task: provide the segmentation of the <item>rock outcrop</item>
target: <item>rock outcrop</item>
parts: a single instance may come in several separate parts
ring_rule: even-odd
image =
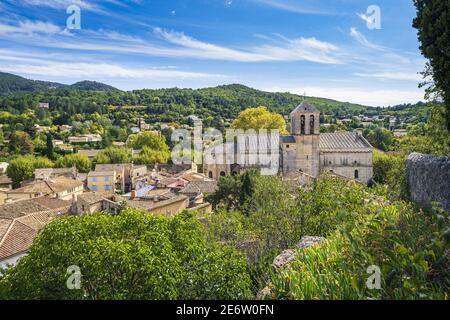
[[[407,171],[408,183],[411,200],[423,206],[430,207],[432,202],[436,202],[440,204],[441,207],[450,212],[450,156],[433,156],[416,153],[412,153],[408,158],[407,163]]]
[[[290,249],[284,250],[281,254],[274,258],[272,265],[275,272],[281,269],[288,267],[291,262],[295,259],[297,254],[298,254],[299,250],[305,250],[312,247],[319,245],[327,239],[322,237],[306,236],[301,238],[300,242],[295,245],[295,249]],[[265,299],[271,295],[271,283],[267,283],[269,284],[259,292],[256,299]]]

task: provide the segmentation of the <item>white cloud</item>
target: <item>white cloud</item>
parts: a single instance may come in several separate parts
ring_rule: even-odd
[[[11,2],[19,2],[24,5],[31,6],[35,6],[46,7],[54,9],[66,9],[71,5],[75,5],[83,9],[91,11],[102,11],[101,8],[94,4],[90,0],[90,2],[83,0],[8,0]]]
[[[24,20],[26,21],[21,21],[16,25],[6,24],[0,23],[0,34],[4,35],[7,34],[32,34],[36,33],[47,34],[57,34],[62,32],[62,29],[58,26],[57,26],[50,22],[34,21]]]
[[[283,88],[277,87],[267,88],[263,89],[274,92],[289,92],[302,95],[306,92],[307,96],[312,96],[333,99],[338,101],[355,103],[370,106],[384,106],[384,107],[406,103],[415,103],[424,99],[424,93],[422,89],[411,87],[411,89],[394,89],[353,87],[338,87],[326,85],[325,84],[320,86],[300,86],[297,88]]]
[[[181,71],[170,68],[141,68],[129,67],[116,64],[102,63],[77,63],[55,62],[43,62],[39,64],[23,64],[19,63],[11,64],[2,64],[0,69],[5,72],[12,72],[22,74],[40,76],[45,75],[49,77],[72,78],[80,78],[91,79],[99,77],[105,78],[129,78],[133,79],[137,78],[146,79],[194,79],[217,78],[223,78],[223,75],[205,73]]]
[[[383,50],[385,49],[381,46],[374,44],[368,40],[365,36],[354,27],[353,26],[350,30],[350,36],[354,38],[357,41],[364,46],[372,49]]]
[[[305,0],[300,3],[300,1],[292,0],[250,0],[256,3],[274,8],[280,10],[296,13],[303,14],[320,14],[329,15],[334,13],[321,9],[317,7],[317,1],[313,4],[309,1],[305,1]],[[309,2],[309,5],[306,4]]]
[[[377,73],[355,73],[354,75],[361,77],[374,78],[389,80],[401,80],[418,82],[423,80],[422,76],[418,73],[398,72],[381,72]]]

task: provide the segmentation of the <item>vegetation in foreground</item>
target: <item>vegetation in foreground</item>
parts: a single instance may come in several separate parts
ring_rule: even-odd
[[[172,218],[152,216],[144,212],[126,210],[115,216],[103,214],[65,218],[49,223],[32,247],[30,255],[23,258],[16,267],[6,271],[0,281],[0,297],[10,299],[230,299],[256,298],[262,288],[269,286],[271,294],[266,298],[281,299],[447,299],[450,286],[449,261],[449,238],[450,222],[448,214],[438,209],[424,211],[403,200],[388,199],[386,186],[370,188],[354,182],[326,176],[319,179],[308,189],[294,187],[276,177],[259,176],[255,171],[244,175],[222,179],[218,193],[214,195],[216,207],[215,212],[204,215],[184,213]],[[274,272],[271,266],[274,257],[285,249],[292,248],[305,235],[327,237],[324,245],[299,252],[295,261],[282,271]],[[66,288],[67,266],[78,265],[82,272],[82,290],[70,290]],[[366,270],[371,265],[378,265],[382,271],[382,285],[380,290],[368,290],[365,284],[368,277]],[[233,183],[239,184],[246,193],[232,194],[227,186]]]

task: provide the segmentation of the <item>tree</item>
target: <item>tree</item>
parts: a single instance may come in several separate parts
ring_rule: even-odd
[[[166,143],[165,137],[164,136],[154,132],[142,132],[142,133],[131,135],[128,140],[128,147],[139,150],[145,147],[157,151],[169,152],[169,148]]]
[[[48,158],[53,160],[54,158],[54,151],[53,138],[51,133],[47,133],[46,138],[46,145],[47,149],[46,150],[46,154]]]
[[[247,109],[241,112],[231,125],[232,129],[240,129],[247,130],[252,129],[258,131],[261,129],[273,130],[278,129],[280,132],[280,134],[287,134],[286,125],[285,121],[281,115],[274,113],[269,112],[266,107],[261,106],[261,107]]]
[[[245,258],[235,250],[215,243],[207,242],[204,227],[192,213],[183,213],[173,218],[151,215],[144,211],[128,209],[115,216],[101,213],[89,215],[61,218],[49,224],[40,234],[31,247],[30,254],[22,258],[14,268],[8,269],[4,277],[0,279],[0,299],[147,299],[244,299],[250,297],[250,281],[247,271]],[[69,290],[66,284],[69,276],[66,269],[71,266],[77,266],[81,273],[80,290]]]
[[[9,149],[12,154],[17,154],[26,155],[33,154],[34,150],[34,146],[32,141],[28,133],[21,131],[15,131],[10,135]]]
[[[114,147],[109,147],[102,151],[97,154],[94,159],[94,162],[100,164],[104,164],[125,163],[130,163],[132,155],[131,154],[131,149],[120,147],[116,147],[112,146]]]
[[[450,2],[439,0],[413,0],[417,10],[417,15],[413,22],[413,27],[418,29],[418,37],[421,44],[420,48],[424,56],[429,59],[429,66],[425,73],[432,75],[436,89],[441,92],[445,102],[447,111],[446,116],[447,129],[450,131],[450,37]]]
[[[154,150],[148,147],[143,147],[142,150],[137,156],[133,157],[133,162],[137,164],[153,165],[154,164],[163,164],[167,163],[170,157],[170,153],[167,151],[162,151]]]
[[[53,163],[48,159],[44,157],[35,157],[31,155],[21,156],[16,158],[11,161],[7,169],[7,173],[8,177],[12,180],[13,186],[15,188],[19,187],[21,182],[28,180],[33,178],[34,174],[34,170],[38,168],[48,168],[53,167]]]
[[[79,172],[81,172],[85,173],[90,171],[92,164],[88,157],[82,154],[76,153],[74,154],[69,154],[64,156],[57,159],[55,163],[55,167],[62,168],[69,168],[75,166]]]
[[[366,130],[364,135],[366,136],[368,141],[376,148],[386,151],[390,148],[393,142],[393,136],[392,132],[386,129],[378,127],[374,128],[376,129],[370,129]]]

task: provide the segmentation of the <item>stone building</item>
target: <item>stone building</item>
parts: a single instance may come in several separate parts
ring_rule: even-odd
[[[304,101],[290,113],[291,129],[291,134],[279,136],[279,153],[277,163],[278,173],[284,176],[291,176],[296,173],[316,177],[323,172],[329,172],[365,183],[369,183],[373,175],[373,148],[360,131],[352,132],[326,133],[320,133],[320,112],[316,107]],[[240,173],[240,171],[250,168],[261,168],[261,165],[235,161],[224,163],[223,159],[234,153],[234,161],[237,157],[236,152],[240,149],[233,144],[222,144],[207,151],[207,156],[212,156],[213,160],[203,164],[203,172],[210,178],[216,179],[220,176]],[[270,149],[270,135],[266,138],[258,137],[257,146]],[[252,149],[251,144],[245,144],[245,148]],[[254,147],[252,151],[245,151],[246,155],[254,152]],[[214,159],[220,159],[221,161],[214,161]],[[217,156],[221,153],[226,155]]]

